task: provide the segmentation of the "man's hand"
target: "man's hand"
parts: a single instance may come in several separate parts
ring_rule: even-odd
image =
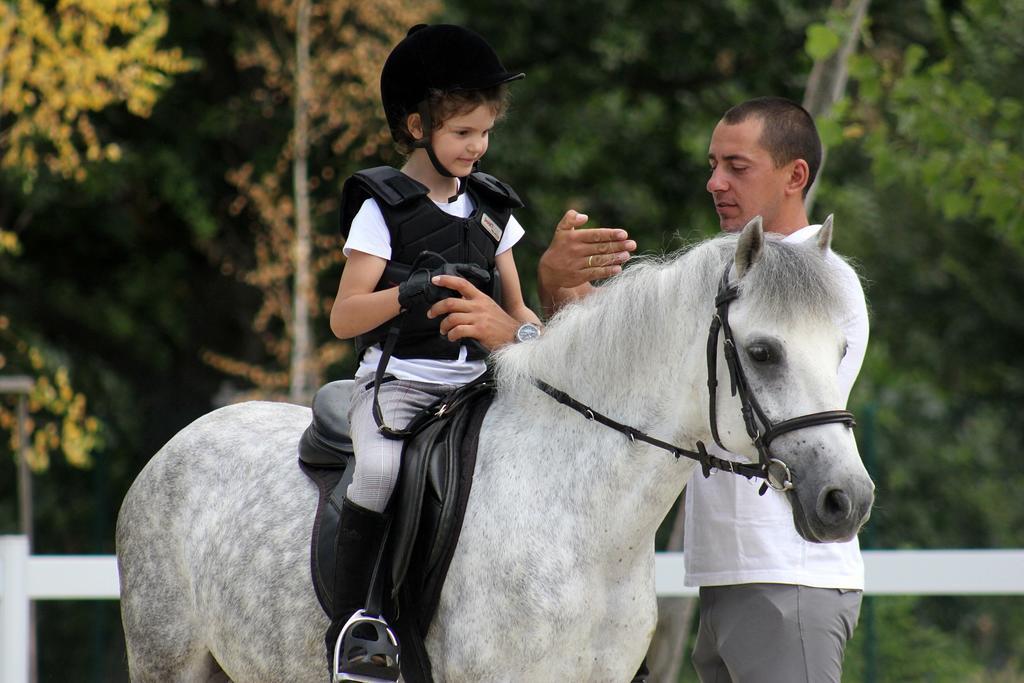
[[[459,296],[458,292],[434,284],[434,278],[440,274],[453,275],[468,278],[479,284],[487,284],[490,280],[490,274],[485,270],[474,264],[458,263],[452,264],[446,263],[433,270],[422,268],[413,271],[407,280],[399,285],[399,292],[398,301],[402,310],[424,311],[431,305],[446,298]]]
[[[452,290],[460,294],[461,298],[452,297],[444,299],[432,305],[427,313],[428,318],[445,316],[440,325],[440,332],[451,341],[463,339],[475,339],[490,351],[513,341],[516,331],[521,323],[509,315],[492,299],[478,289],[466,279],[449,275],[441,275],[433,278],[433,283],[440,287]]]
[[[590,282],[618,274],[637,246],[635,241],[628,239],[628,234],[625,230],[614,228],[577,229],[588,221],[587,215],[569,209],[557,225],[551,243],[540,259],[538,267],[538,281],[542,302],[546,311],[550,313],[564,302],[582,295]]]

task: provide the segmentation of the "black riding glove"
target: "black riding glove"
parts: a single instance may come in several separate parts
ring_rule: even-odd
[[[490,281],[490,273],[474,264],[460,263],[451,264],[446,263],[434,269],[422,268],[414,270],[407,279],[399,285],[399,303],[402,310],[425,311],[435,303],[446,298],[461,296],[457,291],[436,285],[431,282],[433,277],[441,275],[450,275],[465,278],[479,288],[485,287]]]

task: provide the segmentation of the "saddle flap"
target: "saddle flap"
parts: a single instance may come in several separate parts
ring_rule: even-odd
[[[437,511],[436,520],[431,520],[434,533],[430,539],[430,552],[425,567],[425,574],[429,575],[436,569],[446,548],[445,540],[450,536],[455,521],[457,497],[453,494],[457,489],[463,463],[460,450],[467,435],[467,428],[473,411],[470,407],[461,411],[453,418],[451,426],[446,435],[443,453],[438,453],[430,460],[429,477],[434,507]],[[424,504],[424,513],[433,509]]]
[[[392,570],[392,594],[397,596],[411,575],[417,577],[411,591],[415,594],[439,574],[443,575],[461,528],[461,515],[468,497],[475,457],[479,424],[492,396],[493,382],[489,377],[462,388],[445,399],[441,415],[435,417],[407,441],[403,453],[398,504],[393,514],[391,554]]]
[[[403,452],[399,485],[399,496],[393,513],[390,542],[392,551],[392,578],[393,594],[397,593],[406,578],[420,526],[424,504],[437,505],[437,501],[425,501],[426,486],[433,458],[443,458],[447,462],[446,452],[437,448],[444,445],[443,435],[449,428],[449,420],[434,420],[428,424],[411,439],[407,440]]]

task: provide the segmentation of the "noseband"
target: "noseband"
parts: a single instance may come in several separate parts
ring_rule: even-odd
[[[754,464],[721,459],[708,453],[703,442],[696,441],[696,451],[681,448],[655,438],[630,426],[620,423],[596,411],[565,393],[540,380],[533,380],[536,386],[560,403],[577,411],[587,418],[627,435],[631,441],[639,440],[670,452],[677,458],[683,456],[699,461],[704,477],[710,476],[712,468],[746,476],[766,479],[759,492],[762,496],[769,486],[778,491],[792,490],[795,486],[790,469],[785,462],[772,456],[770,444],[778,436],[797,429],[840,422],[851,429],[855,424],[853,413],[845,410],[822,411],[774,423],[768,418],[751,390],[742,366],[728,318],[729,305],[739,297],[738,284],[728,282],[732,264],[728,263],[722,276],[715,302],[716,310],[710,327],[707,345],[707,355],[709,402],[709,419],[712,435],[717,445],[727,451],[719,436],[717,422],[717,365],[719,336],[723,337],[723,350],[730,376],[731,394],[739,397],[745,427],[758,453],[759,463]]]

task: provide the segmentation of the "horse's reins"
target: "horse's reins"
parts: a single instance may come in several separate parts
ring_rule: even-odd
[[[721,459],[707,452],[702,441],[696,442],[697,451],[688,450],[657,439],[637,429],[618,422],[600,413],[539,379],[533,382],[539,388],[560,403],[577,411],[589,420],[598,422],[624,434],[632,441],[639,440],[670,452],[677,458],[685,456],[701,463],[705,476],[709,475],[711,468],[734,472],[749,477],[764,477],[761,466]]]
[[[560,403],[577,411],[590,420],[595,421],[624,434],[632,441],[639,440],[672,453],[678,458],[684,456],[699,462],[705,477],[710,476],[712,468],[745,476],[766,479],[759,492],[762,496],[769,486],[777,491],[787,491],[794,488],[791,470],[785,462],[771,456],[770,443],[782,434],[802,428],[835,423],[845,424],[849,429],[855,425],[854,414],[845,410],[822,411],[774,423],[769,419],[752,393],[742,366],[728,319],[729,305],[739,297],[738,285],[729,282],[730,262],[723,273],[715,303],[716,311],[709,330],[707,353],[710,428],[715,441],[723,450],[727,450],[720,440],[717,424],[717,372],[718,338],[722,335],[724,355],[729,369],[732,395],[739,395],[745,427],[759,455],[759,464],[754,464],[725,460],[708,453],[703,442],[696,441],[696,451],[685,449],[654,438],[639,430],[611,419],[541,380],[534,380],[535,385]]]

